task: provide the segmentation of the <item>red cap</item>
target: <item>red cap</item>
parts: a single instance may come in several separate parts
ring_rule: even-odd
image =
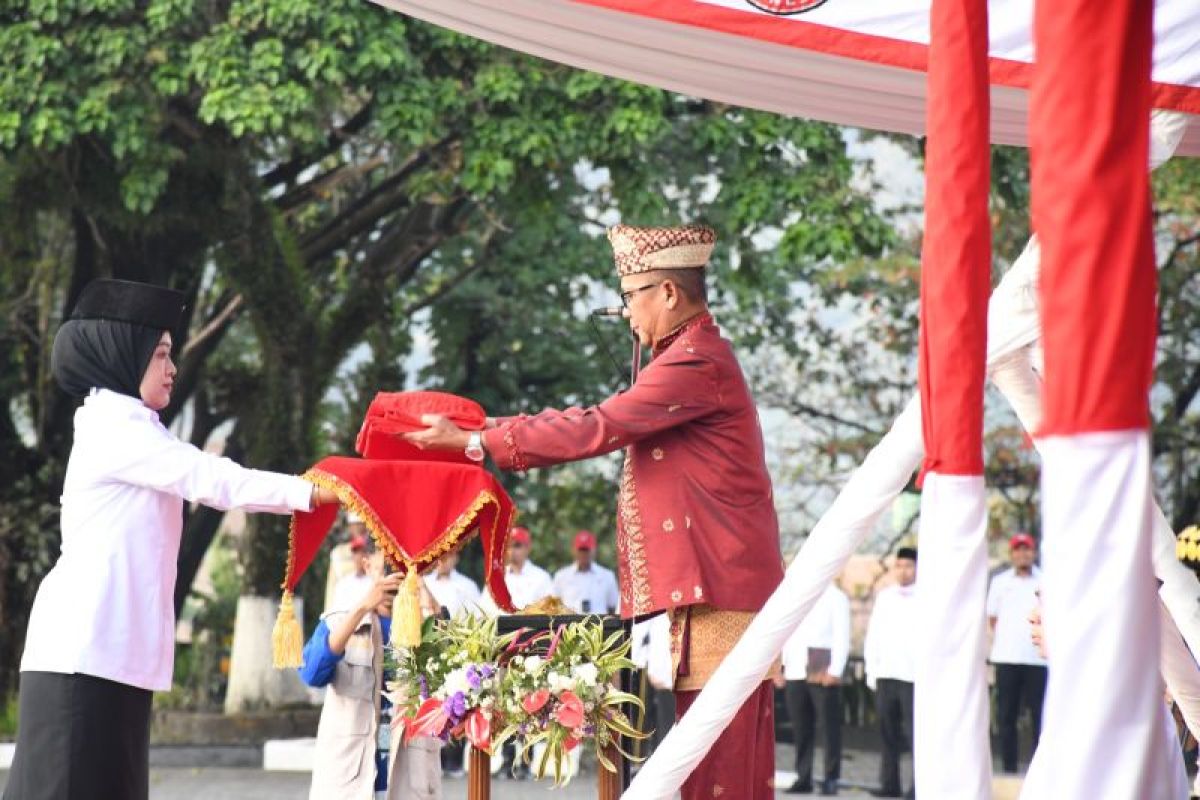
[[[514,527],[512,530],[509,538],[511,542],[516,543],[523,544],[527,546],[531,545],[531,536],[529,530],[523,527]]]
[[[1027,547],[1031,549],[1036,549],[1035,540],[1030,534],[1021,532],[1015,534],[1010,538],[1009,543],[1010,550],[1022,547]]]
[[[596,546],[596,540],[594,535],[590,531],[582,530],[576,534],[574,541],[574,550],[595,550]]]
[[[351,551],[361,551],[367,549],[367,540],[365,536],[361,535],[355,535],[350,538],[349,543]]]

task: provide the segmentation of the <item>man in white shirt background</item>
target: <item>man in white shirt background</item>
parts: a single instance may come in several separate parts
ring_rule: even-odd
[[[553,593],[569,608],[578,613],[610,614],[616,611],[619,600],[618,586],[614,573],[593,560],[596,547],[595,537],[590,531],[580,530],[574,540],[574,563],[557,571],[553,581]]]
[[[481,592],[478,586],[468,577],[457,571],[459,556],[457,552],[451,552],[442,556],[437,562],[434,569],[428,572],[423,579],[428,590],[439,607],[439,614],[452,619],[461,613],[474,614],[480,611]],[[463,775],[464,746],[461,740],[445,744],[441,749],[441,766],[444,774],[457,778]]]
[[[644,680],[647,719],[654,730],[650,740],[635,743],[640,756],[649,758],[674,724],[676,713],[675,700],[672,688],[674,680],[674,669],[671,652],[669,614],[660,614],[633,624],[631,634],[632,645],[630,658],[642,672]]]
[[[451,618],[458,616],[462,612],[473,613],[478,609],[482,593],[476,583],[456,569],[459,558],[458,553],[452,552],[441,557],[436,564],[434,569],[424,576],[424,580],[430,592],[441,608]]]
[[[882,755],[880,775],[881,788],[871,794],[880,797],[902,797],[899,760],[902,753],[911,750],[913,738],[913,703],[915,664],[915,633],[917,622],[915,591],[917,552],[915,548],[901,547],[897,551],[891,571],[895,583],[880,590],[876,595],[864,642],[864,659],[867,685],[875,692],[877,714],[882,742]]]
[[[1018,769],[1018,748],[1017,725],[1023,705],[1029,709],[1032,720],[1034,750],[1040,737],[1041,717],[1047,679],[1046,660],[1040,655],[1032,640],[1029,616],[1038,604],[1038,592],[1040,585],[1040,571],[1034,564],[1036,551],[1033,537],[1026,533],[1016,533],[1009,541],[1011,567],[995,576],[989,588],[986,606],[989,625],[993,638],[990,660],[995,668],[998,724],[1002,764],[1004,772],[1015,773]]]
[[[382,561],[375,558],[375,549],[373,539],[363,533],[355,533],[352,523],[349,543],[353,572],[340,578],[335,585],[332,604],[325,610],[330,611],[348,611],[354,609],[373,587],[376,579],[382,574]]]
[[[834,584],[830,584],[784,646],[783,653],[785,699],[792,726],[796,753],[795,770],[798,777],[787,793],[810,793],[813,789],[813,755],[817,721],[824,730],[824,773],[818,789],[821,795],[837,795],[840,776],[842,748],[842,677],[848,660],[850,647],[850,609],[848,597]]]
[[[513,605],[519,612],[526,607],[553,594],[553,582],[548,572],[533,562],[530,558],[532,539],[529,530],[523,527],[515,527],[510,534],[506,556],[505,580]],[[488,592],[483,603],[490,614],[499,613],[498,608]]]

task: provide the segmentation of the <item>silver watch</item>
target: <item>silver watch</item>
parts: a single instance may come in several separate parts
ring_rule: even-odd
[[[467,445],[465,449],[465,454],[467,458],[474,462],[482,462],[485,458],[485,451],[482,445],[482,432],[475,431],[470,433]]]

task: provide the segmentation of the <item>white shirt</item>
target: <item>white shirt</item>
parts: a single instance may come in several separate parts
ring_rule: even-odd
[[[312,485],[297,477],[246,469],[175,438],[140,400],[105,390],[94,391],[75,414],[73,447],[68,462],[61,502],[62,545],[58,561],[41,583],[31,612],[21,670],[91,675],[150,690],[171,689],[174,648],[173,601],[184,499],[224,510],[235,507],[280,513],[309,508]]]
[[[809,648],[830,650],[831,662],[827,672],[832,676],[841,678],[849,657],[850,641],[850,610],[848,597],[836,585],[830,584],[818,599],[808,614],[785,644],[782,655],[785,678],[789,680],[805,680]]]
[[[617,609],[619,598],[617,582],[613,571],[593,562],[587,571],[581,571],[575,563],[556,571],[553,582],[553,593],[568,607],[578,613],[611,613]]]
[[[520,572],[516,572],[511,564],[506,566],[505,581],[515,608],[519,611],[529,605],[553,594],[553,583],[549,573],[528,559]],[[492,615],[502,612],[488,591],[482,604],[485,612]]]
[[[993,578],[988,592],[986,608],[987,617],[996,619],[990,661],[994,663],[1045,665],[1047,661],[1039,655],[1031,637],[1031,625],[1027,619],[1038,603],[1036,592],[1040,586],[1040,570],[1035,566],[1029,576],[1019,576],[1011,567]]]
[[[480,589],[472,580],[454,569],[445,577],[439,576],[436,570],[424,576],[425,584],[437,602],[448,610],[451,617],[455,617],[465,610],[469,613],[476,612],[481,598]]]
[[[647,620],[635,623],[631,630],[631,651],[630,658],[636,666],[646,671],[650,683],[657,689],[670,690],[674,681],[674,668],[670,648],[670,622],[668,613],[660,613]]]
[[[913,682],[915,678],[915,637],[917,629],[917,615],[915,595],[915,585],[903,586],[893,585],[883,589],[876,595],[864,642],[864,658],[867,683],[873,689],[879,678]]]

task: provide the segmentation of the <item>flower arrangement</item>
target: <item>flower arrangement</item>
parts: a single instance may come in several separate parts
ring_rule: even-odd
[[[537,778],[552,774],[556,787],[570,780],[569,753],[586,740],[595,740],[597,757],[602,767],[611,771],[618,769],[607,755],[613,747],[629,758],[633,757],[620,748],[619,740],[622,735],[635,739],[647,738],[630,721],[620,707],[626,703],[642,708],[640,698],[619,690],[616,683],[620,670],[634,667],[628,656],[630,645],[619,631],[606,637],[599,619],[590,619],[559,627],[556,631],[533,634],[523,643],[518,638],[509,645],[517,654],[510,658],[504,670],[497,704],[498,716],[505,726],[496,736],[497,745],[511,738],[517,739],[519,759],[530,764]],[[533,752],[539,744],[545,747],[534,764]],[[538,652],[544,643],[545,653]]]
[[[394,724],[403,727],[405,742],[420,736],[467,740],[476,749],[489,753],[511,738],[517,743],[518,759],[531,765],[537,778],[552,775],[557,787],[570,781],[570,753],[584,741],[594,741],[600,766],[614,772],[617,768],[609,756],[614,748],[628,758],[633,757],[620,748],[619,738],[646,739],[620,708],[626,703],[642,709],[640,698],[616,688],[620,670],[634,667],[628,656],[630,645],[619,631],[605,636],[602,622],[595,617],[544,631],[523,630],[499,636],[496,620],[464,615],[452,620],[425,620],[419,645],[390,651],[392,677],[386,694],[395,707]],[[533,764],[535,748],[541,755]]]
[[[475,748],[490,753],[492,724],[500,685],[499,664],[502,653],[516,635],[501,636],[497,634],[495,619],[483,620],[466,615],[449,621],[427,620],[423,626],[421,641],[417,647],[396,650],[395,677],[388,685],[388,698],[396,707],[395,724],[403,726],[405,743],[419,736],[437,737],[445,740],[464,738]]]

